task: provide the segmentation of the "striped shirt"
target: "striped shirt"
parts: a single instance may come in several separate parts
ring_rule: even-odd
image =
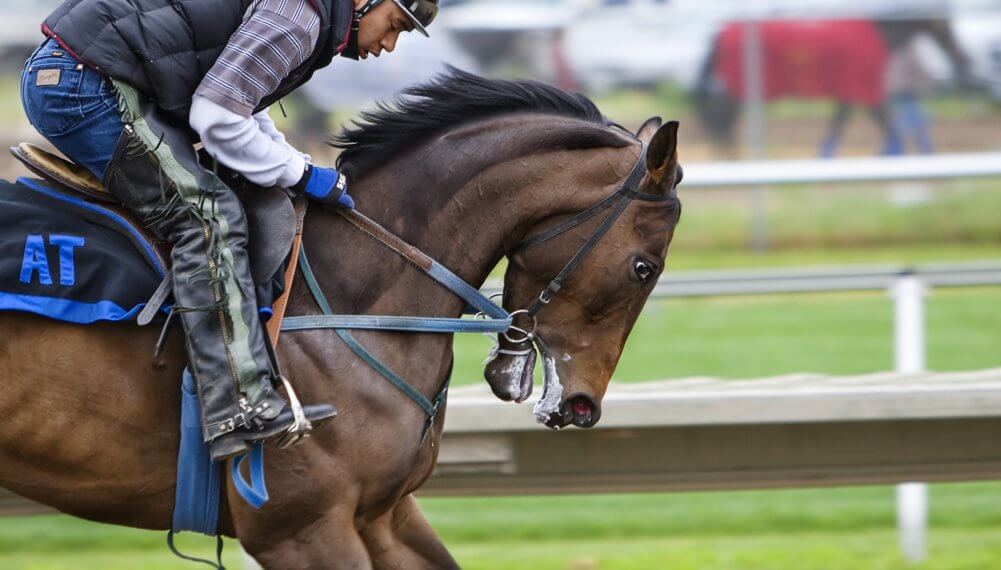
[[[201,82],[195,93],[243,117],[249,117],[261,101],[277,89],[281,81],[308,58],[316,47],[319,35],[320,17],[309,0],[254,0],[245,13],[244,21],[231,38],[217,60]]]

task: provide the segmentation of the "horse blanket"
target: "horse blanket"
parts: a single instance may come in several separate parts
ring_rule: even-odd
[[[878,29],[873,22],[864,20],[806,21],[783,21],[763,21],[759,24],[762,53],[763,93],[767,101],[785,98],[830,99],[873,107],[883,103],[885,96],[884,84],[888,57],[888,50]],[[733,23],[724,27],[716,39],[713,68],[731,98],[743,102],[746,94],[744,73],[745,43],[745,24]]]
[[[102,321],[127,321],[136,316],[167,272],[164,264],[151,244],[130,222],[114,209],[88,202],[50,187],[35,179],[21,178],[16,184],[0,180],[0,310],[27,312],[63,321],[84,324]]]

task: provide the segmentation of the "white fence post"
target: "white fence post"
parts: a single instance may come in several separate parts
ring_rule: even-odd
[[[894,345],[895,371],[903,373],[917,373],[925,370],[925,341],[924,300],[926,289],[922,281],[914,275],[904,274],[891,287],[891,295],[894,301]],[[903,555],[909,562],[916,563],[924,561],[927,557],[928,491],[926,483],[904,483],[896,487],[899,541]]]
[[[758,159],[766,155],[766,132],[764,70],[765,63],[761,27],[762,0],[753,0],[748,3],[753,13],[742,23],[743,43],[743,52],[742,71],[744,83],[744,135],[745,159]],[[760,185],[755,185],[751,190],[751,244],[754,251],[760,252],[768,250],[768,228],[766,194],[766,189]]]

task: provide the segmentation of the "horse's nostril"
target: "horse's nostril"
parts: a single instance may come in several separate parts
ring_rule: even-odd
[[[579,417],[583,417],[590,416],[593,410],[593,407],[589,399],[583,396],[578,396],[572,400],[571,406],[574,416]]]
[[[578,427],[589,428],[595,425],[600,417],[600,410],[592,398],[584,394],[579,394],[570,398],[568,404],[570,415],[569,421]]]

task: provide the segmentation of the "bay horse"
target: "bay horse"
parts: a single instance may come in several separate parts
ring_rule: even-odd
[[[634,135],[606,120],[591,101],[535,82],[489,80],[453,69],[391,105],[381,107],[336,140],[345,149],[338,164],[351,176],[358,209],[478,287],[504,256],[509,256],[503,305],[510,310],[526,306],[596,228],[590,220],[537,247],[513,253],[514,245],[587,209],[613,193],[642,157],[646,162],[639,190],[664,196],[660,201],[632,201],[538,318],[536,333],[544,342],[548,385],[543,399],[555,406],[544,422],[551,427],[594,424],[600,416],[600,403],[627,337],[661,271],[681,211],[674,187],[680,175],[676,154],[677,123],[651,119]],[[82,327],[21,314],[0,314],[0,372],[5,380],[0,402],[0,486],[80,518],[147,529],[170,528],[178,446],[179,381],[185,362],[181,334],[175,330],[159,360],[150,356],[157,332],[117,323]],[[433,473],[445,414],[438,415],[426,440],[420,439],[425,413],[359,359],[329,330],[283,333],[278,356],[303,401],[332,401],[341,415],[304,444],[286,451],[268,447],[270,502],[257,512],[240,500],[230,485],[224,490],[219,531],[238,540],[264,568],[454,568],[458,566],[419,509],[412,494]],[[314,207],[306,218],[303,241],[316,276],[335,312],[346,314],[460,316],[463,303],[333,212]],[[451,373],[452,335],[357,331],[355,338],[427,396],[435,393]],[[498,396],[523,401],[532,387],[523,355],[500,353],[487,365],[485,374]],[[291,289],[288,315],[318,315],[319,308],[300,278]]]

